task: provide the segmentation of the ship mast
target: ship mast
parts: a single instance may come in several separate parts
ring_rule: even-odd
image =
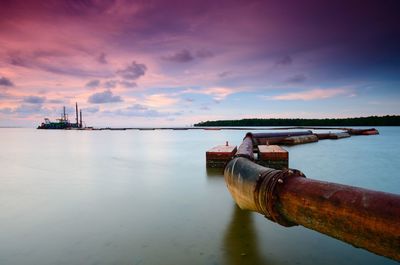
[[[64,105],[63,108],[63,114],[62,118],[65,122],[66,120],[66,109]]]
[[[78,114],[78,106],[76,101],[76,127],[79,127]]]
[[[82,128],[82,112],[80,109],[80,121],[79,128]]]

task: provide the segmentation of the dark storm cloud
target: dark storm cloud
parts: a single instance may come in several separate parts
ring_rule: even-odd
[[[90,88],[95,88],[100,86],[100,80],[99,80],[95,79],[97,80],[92,80],[86,83],[85,86],[85,87]]]
[[[0,77],[0,86],[10,87],[14,86],[13,82],[7,78],[4,77]]]
[[[191,53],[191,52],[186,49],[184,49],[173,54],[162,57],[164,60],[173,62],[182,63],[186,63],[194,60],[194,56]]]
[[[45,97],[33,96],[28,96],[23,99],[23,100],[25,103],[36,104],[43,104],[46,100],[46,98]]]
[[[307,77],[303,74],[299,74],[292,76],[286,79],[286,82],[293,83],[301,83],[305,81],[306,81]]]
[[[107,91],[96,93],[95,93],[88,98],[88,102],[91,103],[96,104],[109,103],[122,102],[122,98],[119,96],[114,96],[112,92],[108,90],[105,90]]]
[[[144,75],[146,75],[145,74],[147,70],[147,66],[144,64],[136,63],[134,60],[131,64],[124,69],[118,70],[117,73],[118,74],[125,79],[131,80],[135,80]]]

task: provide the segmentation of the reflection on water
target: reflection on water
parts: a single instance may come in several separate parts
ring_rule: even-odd
[[[212,147],[229,141],[237,145],[243,140],[243,131],[52,131],[28,129],[0,129],[0,265],[38,264],[42,265],[65,264],[192,264],[319,264],[340,265],[370,264],[389,265],[395,262],[301,227],[285,228],[267,220],[261,215],[240,210],[236,207],[226,187],[221,169],[205,169],[205,152]],[[308,177],[386,191],[400,193],[400,163],[400,127],[380,129],[382,135],[367,137],[354,137],[338,141],[329,140],[310,145],[290,147],[290,166],[302,170]]]
[[[257,233],[252,218],[253,213],[242,210],[237,206],[235,205],[232,212],[232,217],[228,226],[225,232],[223,243],[223,248],[225,252],[225,256],[226,264],[234,265],[255,264],[268,264],[261,254],[259,243],[257,239]]]
[[[211,168],[207,167],[206,169],[206,173],[208,177],[222,177],[223,179],[224,175],[223,177],[224,172],[224,169],[220,168]]]

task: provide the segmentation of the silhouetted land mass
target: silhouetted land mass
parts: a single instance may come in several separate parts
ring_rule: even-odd
[[[234,127],[239,126],[400,126],[400,115],[387,115],[385,116],[375,116],[363,117],[351,118],[329,119],[261,119],[252,119],[230,120],[222,120],[199,122],[193,126],[200,127],[205,127],[212,126],[219,127],[230,126]]]

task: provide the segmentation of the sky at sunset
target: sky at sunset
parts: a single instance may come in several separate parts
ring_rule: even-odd
[[[262,118],[326,118],[400,114],[400,1],[254,1],[250,0],[230,1],[154,1],[94,0],[14,1],[2,0],[0,8],[0,126],[37,126],[46,117],[56,120],[65,104],[72,120],[74,113],[74,103],[78,102],[88,126],[187,126],[200,121],[221,119]]]

